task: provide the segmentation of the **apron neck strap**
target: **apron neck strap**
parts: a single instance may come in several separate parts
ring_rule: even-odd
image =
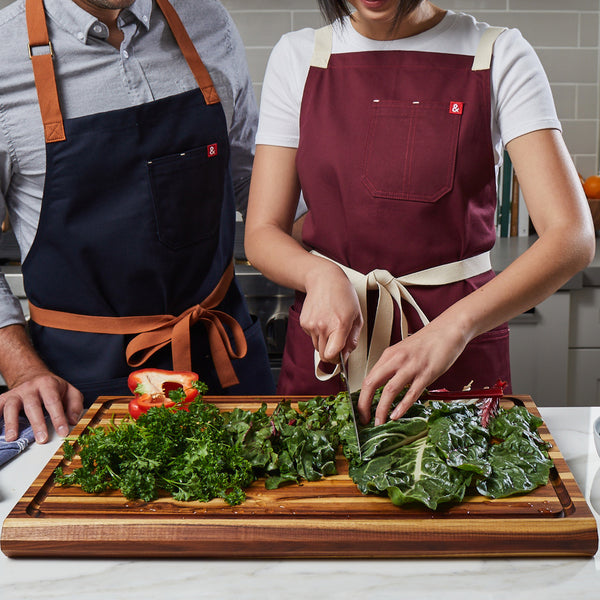
[[[497,38],[507,28],[503,27],[489,27],[482,35],[476,52],[472,66],[473,71],[490,69],[494,44]],[[314,46],[310,66],[320,68],[326,69],[332,52],[333,29],[331,25],[327,25],[315,31]]]
[[[472,67],[472,71],[485,70],[490,69],[494,44],[499,35],[507,29],[504,27],[490,27],[485,30],[480,39],[473,62]]]
[[[320,68],[326,69],[332,52],[333,30],[332,25],[327,25],[317,30],[316,29],[315,34],[313,54],[311,59],[310,66]]]
[[[220,103],[219,97],[209,73],[178,15],[168,0],[157,0],[157,3],[162,12],[189,67],[203,95],[207,105]]]
[[[31,59],[46,143],[62,141],[66,139],[56,82],[53,62],[54,54],[48,33],[43,0],[26,0],[26,18],[29,41],[29,55]],[[189,67],[203,95],[207,105],[219,103],[220,99],[208,72],[179,17],[168,0],[156,0]],[[48,52],[34,53],[34,48],[46,47]]]
[[[65,137],[63,122],[58,96],[53,64],[53,52],[47,29],[43,0],[26,0],[26,18],[29,40],[29,55],[31,59],[46,143],[64,141]],[[34,54],[34,48],[46,47],[48,52]]]

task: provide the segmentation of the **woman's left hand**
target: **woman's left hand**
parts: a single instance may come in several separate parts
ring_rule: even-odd
[[[404,397],[391,414],[392,419],[399,419],[421,395],[428,385],[449,369],[465,348],[467,341],[463,335],[452,327],[442,327],[434,321],[403,340],[387,348],[363,381],[358,402],[358,409],[362,423],[370,421],[372,400],[376,390],[384,384],[384,388],[375,413],[375,425],[385,423],[393,401],[406,386],[410,386]]]

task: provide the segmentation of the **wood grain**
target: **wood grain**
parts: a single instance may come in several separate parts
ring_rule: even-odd
[[[0,549],[9,556],[170,557],[342,557],[591,556],[599,549],[596,523],[566,463],[545,425],[540,428],[541,436],[552,445],[550,452],[555,464],[550,483],[527,495],[495,500],[476,495],[467,497],[461,504],[449,505],[435,512],[421,506],[395,507],[387,498],[362,495],[348,476],[346,460],[338,456],[338,476],[267,491],[260,479],[247,490],[247,501],[232,508],[220,499],[205,503],[176,501],[166,495],[153,502],[131,502],[115,491],[90,496],[76,487],[65,488],[54,485],[53,472],[59,464],[67,471],[77,466],[77,457],[69,466],[59,449],[4,521]],[[117,421],[127,415],[127,397],[100,397],[72,433],[78,437],[90,427],[107,424],[114,417]],[[206,401],[216,403],[222,411],[238,407],[255,411],[264,399],[272,409],[282,398],[207,397]],[[516,396],[502,401],[507,405],[520,404],[540,416],[530,397]]]

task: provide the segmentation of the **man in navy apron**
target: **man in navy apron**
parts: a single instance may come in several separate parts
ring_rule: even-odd
[[[232,261],[235,217],[234,192],[230,169],[230,148],[226,118],[215,86],[175,9],[167,0],[158,0],[152,10],[161,12],[196,81],[198,87],[150,102],[64,120],[60,108],[60,71],[55,68],[55,51],[48,36],[43,0],[26,0],[29,48],[46,142],[46,171],[42,207],[36,236],[22,267],[31,316],[30,333],[38,358],[20,344],[19,351],[32,364],[32,377],[0,397],[8,438],[21,405],[34,426],[38,443],[46,440],[41,405],[46,407],[58,432],[67,433],[65,411],[72,424],[83,403],[87,407],[99,395],[127,394],[126,379],[131,369],[142,365],[175,370],[195,370],[213,394],[269,394],[274,388],[259,324],[251,318],[234,277]],[[134,4],[131,0],[73,0],[108,26],[107,41],[118,49],[123,37],[116,20],[120,10]]]

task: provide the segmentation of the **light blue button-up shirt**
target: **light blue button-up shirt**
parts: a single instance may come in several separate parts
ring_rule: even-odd
[[[55,57],[54,62],[63,118],[67,119],[137,105],[193,89],[197,84],[159,9],[152,0],[137,0],[120,14],[118,24],[125,36],[119,50],[107,43],[108,27],[70,0],[44,0],[49,33]],[[0,220],[7,209],[24,260],[35,237],[41,206],[45,173],[45,142],[28,47],[24,0],[19,0],[0,11]],[[229,129],[232,169],[238,209],[245,210],[253,156],[257,111],[253,88],[248,74],[244,47],[230,16],[217,0],[171,0],[211,75],[222,102]],[[24,321],[20,304],[10,291],[4,278],[0,273],[0,327]]]

